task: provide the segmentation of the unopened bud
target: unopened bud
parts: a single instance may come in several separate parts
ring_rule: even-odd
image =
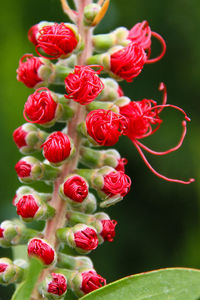
[[[1,231],[0,239],[0,243],[1,247],[9,247],[22,244],[26,244],[29,239],[37,235],[41,235],[40,234],[39,232],[35,230],[30,228],[26,228],[24,224],[18,220],[11,221],[9,220],[5,220],[7,221],[3,221],[0,225],[0,233]]]
[[[20,267],[13,263],[10,259],[6,258],[0,258],[0,284],[7,285],[13,283],[18,283],[22,281],[24,273],[24,269]]]
[[[50,300],[59,299],[63,299],[63,298],[67,291],[67,280],[65,276],[61,274],[52,272],[51,274],[47,276],[40,286],[39,289],[41,295],[46,298]]]
[[[51,166],[46,163],[43,163],[37,159],[31,156],[27,156],[23,158],[15,165],[15,169],[19,179],[22,183],[28,183],[36,180],[36,181],[40,180],[49,181],[55,180],[58,176],[60,172],[58,168]]]
[[[57,230],[57,236],[59,240],[65,243],[70,247],[74,248],[77,252],[84,254],[84,253],[88,253],[92,250],[96,249],[98,245],[98,239],[96,231],[93,227],[85,225],[86,224],[78,224],[71,228],[61,228]]]
[[[13,138],[18,148],[21,153],[26,155],[27,154],[33,153],[35,151],[40,150],[40,148],[42,144],[48,136],[49,135],[47,132],[43,131],[38,128],[34,124],[26,123],[16,129],[13,133]]]
[[[30,257],[34,256],[42,260],[42,261],[45,265],[49,265],[54,263],[56,259],[56,253],[52,246],[44,240],[42,239],[36,238],[34,238],[30,240],[28,244],[28,256]]]
[[[26,194],[18,198],[15,202],[16,207],[17,209],[17,213],[24,221],[41,220],[45,220],[49,219],[53,217],[55,213],[55,209],[43,201],[39,194],[35,193],[31,194]]]
[[[59,131],[52,133],[47,139],[41,146],[42,149],[43,147],[43,154],[46,159],[51,163],[57,165],[59,165],[65,163],[67,159],[73,155],[75,151],[75,149],[72,140],[65,134]]]
[[[76,295],[78,296],[76,297],[80,297],[93,291],[105,285],[106,285],[106,280],[98,274],[96,272],[94,269],[83,269],[83,270],[76,274],[70,283],[71,283],[71,288]]]
[[[91,26],[95,18],[101,9],[101,6],[97,4],[93,3],[91,4],[90,4],[86,6],[85,5],[83,16],[83,20],[85,25],[87,26]]]

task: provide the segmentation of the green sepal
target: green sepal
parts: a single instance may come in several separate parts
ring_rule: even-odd
[[[90,258],[86,256],[73,256],[61,253],[58,253],[57,263],[57,267],[62,268],[73,270],[78,270],[84,268],[93,268],[93,264]]]

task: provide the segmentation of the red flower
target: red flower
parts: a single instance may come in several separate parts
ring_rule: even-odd
[[[101,220],[102,228],[102,232],[101,230],[100,234],[104,240],[105,241],[107,241],[112,242],[115,236],[115,228],[117,224],[117,221],[113,220]]]
[[[33,25],[29,30],[28,33],[28,38],[30,42],[31,42],[35,45],[37,45],[38,41],[37,43],[37,35],[39,31],[39,27],[38,24]]]
[[[155,155],[164,155],[175,151],[180,148],[183,142],[187,130],[186,125],[186,121],[190,121],[190,120],[182,109],[176,106],[166,104],[167,100],[167,93],[165,85],[162,82],[159,87],[159,90],[164,92],[163,98],[163,102],[161,105],[157,105],[157,101],[145,99],[136,102],[134,101],[120,108],[120,114],[126,117],[128,121],[128,125],[127,129],[126,134],[131,140],[135,146],[148,168],[157,176],[167,181],[176,182],[186,184],[188,184],[194,181],[193,177],[187,181],[172,179],[162,175],[155,170],[153,168],[148,161],[145,156],[142,150],[143,149],[148,152]],[[161,152],[157,152],[150,149],[140,142],[138,139],[141,139],[153,134],[154,132],[158,130],[162,121],[159,115],[165,107],[171,107],[176,109],[182,112],[185,116],[185,121],[182,122],[183,130],[180,140],[176,146],[169,149],[169,150]],[[152,125],[156,125],[156,127],[152,129]]]
[[[74,235],[74,239],[76,246],[77,247],[81,249],[89,251],[92,250],[96,249],[98,245],[98,238],[95,230],[91,228],[88,227],[83,230],[75,232]]]
[[[43,146],[43,153],[46,159],[51,162],[54,163],[58,163],[64,160],[69,157],[71,150],[71,145],[70,140],[68,136],[59,131],[56,132],[51,134],[47,139],[41,146],[41,149]]]
[[[128,40],[129,40],[135,44],[139,45],[140,46],[145,50],[146,50],[148,54],[148,58],[150,57],[151,53],[151,37],[153,36],[158,39],[161,44],[162,48],[162,52],[161,53],[158,57],[151,59],[147,59],[146,63],[152,63],[156,62],[161,59],[164,55],[166,51],[166,44],[164,40],[158,33],[151,31],[151,29],[147,21],[142,21],[144,22],[138,23],[129,31]]]
[[[7,269],[8,265],[4,263],[0,263],[0,273],[2,273]]]
[[[38,210],[39,208],[39,207],[36,201],[32,195],[23,195],[16,204],[17,210],[17,214],[24,218],[33,218]]]
[[[125,171],[125,166],[128,162],[129,161],[125,158],[122,158],[118,159],[118,164],[115,168],[115,170],[120,171],[126,172]]]
[[[28,246],[28,255],[31,256],[35,256],[43,261],[43,263],[47,265],[51,264],[54,260],[55,256],[55,252],[53,248],[43,240],[42,239],[34,238],[30,240]]]
[[[20,148],[27,145],[25,138],[26,138],[27,134],[28,133],[24,131],[21,125],[20,127],[19,127],[16,129],[15,130],[13,133],[13,137],[14,141],[18,148]]]
[[[75,66],[74,72],[69,74],[65,79],[65,84],[67,95],[65,95],[66,98],[71,99],[81,104],[81,105],[85,105],[93,101],[100,93],[103,89],[104,85],[100,78],[97,76],[101,71],[104,67],[96,65],[98,66],[91,66],[94,67],[99,67],[99,71],[94,71],[91,67],[85,66]]]
[[[125,133],[126,127],[126,118],[109,110],[99,109],[97,110],[92,111],[87,115],[86,120],[86,126],[88,135],[92,137],[99,145],[104,146],[111,146],[117,143],[119,139],[119,135],[120,136]]]
[[[130,43],[130,44],[122,49],[115,52],[111,55],[111,59],[110,62],[111,66],[111,70],[114,74],[127,81],[128,82],[130,82],[141,73],[142,70],[147,58],[144,49],[138,45],[134,44],[135,43]]]
[[[84,179],[80,176],[76,175],[73,175],[64,182],[63,189],[65,196],[76,202],[82,203],[81,202],[87,197],[88,193],[88,185]]]
[[[110,197],[112,197],[116,195],[120,195],[122,197],[127,196],[125,195],[129,192],[131,184],[131,180],[129,176],[128,176],[122,171],[113,171],[104,176],[104,185],[102,189],[102,191]]]
[[[0,238],[3,238],[5,236],[3,235],[4,229],[0,227]]]
[[[86,294],[87,294],[105,285],[106,285],[106,280],[94,271],[86,271],[88,272],[84,272],[80,275],[82,275],[82,281],[81,290]]]
[[[39,31],[39,33],[37,37],[37,41],[36,50],[39,55],[44,57],[43,55],[38,52],[38,48],[41,48],[46,54],[51,56],[52,59],[56,59],[60,57],[64,57],[75,49],[78,43],[77,38],[75,34],[71,28],[63,23],[59,24],[57,23],[52,24],[54,25],[48,25],[43,27]]]
[[[41,65],[43,65],[40,58],[36,57],[35,57],[31,54],[26,54],[20,59],[19,64],[19,66],[17,70],[17,80],[22,82],[29,88],[33,88],[39,83],[43,81],[38,75],[38,71]]]
[[[33,123],[41,124],[45,124],[53,120],[55,117],[56,112],[57,104],[52,97],[50,90],[46,88],[39,88],[31,95],[28,98],[24,108],[24,117],[26,121]]]
[[[52,279],[52,280],[48,285],[48,293],[53,294],[60,296],[64,294],[66,292],[67,288],[67,282],[65,276],[61,274],[55,273],[51,273]]]
[[[31,169],[32,169],[31,165],[26,162],[22,160],[21,160],[15,165],[15,169],[17,174],[19,178],[29,177],[31,173]]]

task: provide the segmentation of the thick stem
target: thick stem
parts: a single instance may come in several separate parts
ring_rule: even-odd
[[[74,102],[72,104],[76,112],[76,113],[72,120],[68,124],[68,134],[72,139],[74,143],[76,149],[76,153],[71,161],[63,165],[61,174],[54,183],[54,187],[52,199],[49,204],[55,208],[56,212],[55,217],[48,221],[45,228],[44,237],[55,249],[57,252],[59,245],[59,243],[56,238],[56,230],[65,226],[66,220],[66,203],[59,195],[59,187],[63,182],[65,177],[70,174],[73,170],[77,168],[78,163],[80,154],[81,140],[76,130],[77,126],[80,122],[84,121],[86,113],[85,107],[79,104]],[[85,45],[84,49],[78,58],[78,64],[83,66],[86,62],[86,60],[92,53],[92,37],[91,39],[92,31],[90,28],[85,28],[82,21],[83,17],[83,13],[84,7],[92,2],[92,0],[76,0],[76,4],[78,11],[78,28],[82,38]],[[43,299],[39,294],[37,288],[38,284],[43,280],[50,270],[45,268],[41,274],[38,281],[32,294],[31,300],[38,300]]]

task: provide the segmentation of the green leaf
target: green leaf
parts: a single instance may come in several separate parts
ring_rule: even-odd
[[[31,294],[36,282],[43,267],[43,266],[42,262],[35,258],[32,258],[30,262],[30,265],[26,275],[26,278],[24,282],[20,284],[13,295],[12,299],[10,300],[30,300]]]
[[[171,268],[167,269],[163,269],[145,273],[138,274],[123,278],[97,290],[81,298],[81,300],[149,300],[200,300],[200,270],[179,268]]]

